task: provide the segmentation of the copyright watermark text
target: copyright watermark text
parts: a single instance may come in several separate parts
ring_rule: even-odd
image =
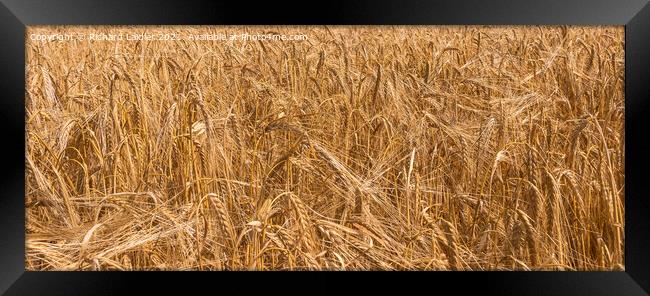
[[[304,41],[308,40],[308,36],[304,34],[288,34],[266,33],[260,34],[242,33],[234,34],[216,33],[194,34],[168,33],[67,33],[63,34],[59,33],[53,34],[30,34],[29,39],[33,41],[45,42],[64,41],[179,41],[183,40],[196,41]]]

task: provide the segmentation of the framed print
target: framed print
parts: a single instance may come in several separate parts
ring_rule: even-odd
[[[314,13],[299,5],[164,2],[158,3],[97,3],[74,1],[51,3],[5,1],[0,9],[4,44],[0,53],[6,74],[1,81],[6,141],[1,220],[4,232],[0,289],[8,295],[122,293],[135,283],[159,289],[180,278],[199,283],[254,275],[274,282],[316,274],[315,283],[348,275],[373,277],[413,276],[413,281],[455,286],[461,292],[511,294],[645,295],[650,285],[647,211],[650,207],[644,193],[647,146],[645,142],[649,11],[645,1],[580,3],[571,1],[531,2],[367,2],[324,4]]]

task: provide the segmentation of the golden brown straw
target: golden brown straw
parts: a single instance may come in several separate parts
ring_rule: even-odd
[[[142,41],[29,40],[27,44],[26,191],[26,265],[29,270],[622,270],[624,266],[624,30],[620,27],[30,27],[27,34],[149,33],[200,34],[266,33],[304,35],[308,40],[216,40]]]

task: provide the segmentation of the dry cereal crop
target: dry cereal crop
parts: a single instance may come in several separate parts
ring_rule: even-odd
[[[624,27],[392,26],[106,27],[38,26],[27,28],[26,103],[26,266],[28,270],[618,270],[624,270]]]

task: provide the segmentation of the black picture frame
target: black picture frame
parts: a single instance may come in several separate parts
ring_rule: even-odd
[[[625,25],[625,83],[626,183],[625,272],[460,272],[406,273],[409,281],[437,289],[448,286],[455,292],[495,293],[505,295],[650,295],[650,199],[645,196],[649,185],[647,169],[650,165],[645,129],[648,125],[650,102],[647,97],[650,92],[650,8],[646,0],[600,0],[590,1],[568,0],[536,1],[530,0],[466,1],[332,1],[325,3],[301,3],[281,4],[276,2],[254,3],[241,1],[232,3],[201,1],[84,1],[79,0],[49,1],[0,0],[0,122],[3,152],[0,162],[0,291],[8,295],[31,295],[120,294],[133,291],[128,284],[149,285],[147,291],[187,288],[185,284],[176,286],[172,283],[191,282],[190,286],[213,284],[216,292],[244,292],[255,286],[266,287],[255,280],[247,280],[248,285],[235,285],[223,273],[131,272],[39,272],[25,271],[25,207],[24,203],[25,151],[25,28],[31,25],[97,25],[234,24],[345,24],[360,25],[393,24],[433,25],[444,24],[547,25]],[[313,288],[339,290],[335,285],[321,283],[323,276],[342,278],[344,273],[320,273],[306,280],[304,274],[270,272],[260,276],[279,285],[293,285],[293,276],[299,276],[304,283],[319,285]],[[377,289],[393,282],[396,273],[373,273],[365,282]],[[249,278],[247,274],[239,273],[236,277]],[[410,284],[405,287],[422,288]]]

